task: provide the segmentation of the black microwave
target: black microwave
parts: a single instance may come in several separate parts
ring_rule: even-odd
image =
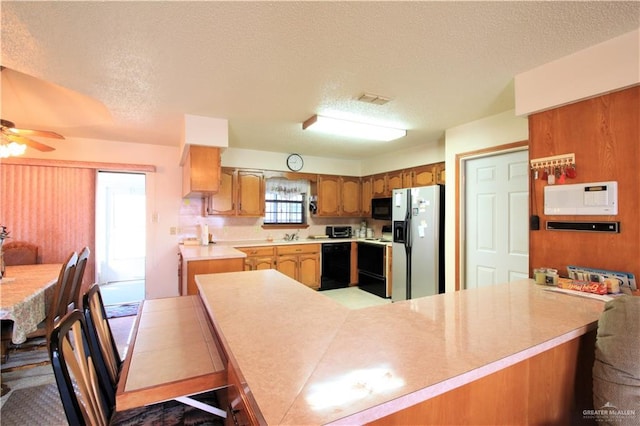
[[[373,219],[384,220],[392,220],[392,197],[387,198],[373,198],[371,201],[371,213]]]

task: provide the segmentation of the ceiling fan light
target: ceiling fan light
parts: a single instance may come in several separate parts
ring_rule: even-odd
[[[4,143],[0,144],[0,158],[7,158],[13,156],[19,156],[24,154],[26,150],[27,146],[23,144],[21,144],[14,142]]]
[[[406,136],[406,130],[347,120],[318,115],[314,115],[303,123],[303,130],[307,129],[318,132],[347,137],[373,140],[380,141],[389,141]]]

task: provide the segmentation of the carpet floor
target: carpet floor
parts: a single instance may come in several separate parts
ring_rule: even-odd
[[[1,426],[12,425],[45,425],[50,426],[67,425],[66,419],[53,373],[51,364],[39,365],[40,361],[49,360],[46,344],[32,350],[17,350],[11,352],[8,362],[2,366],[1,384],[9,388],[9,392],[0,398],[0,422]],[[132,326],[135,319],[135,315],[110,319],[109,322],[121,356],[126,356]]]
[[[51,383],[14,390],[2,407],[0,414],[2,426],[45,425],[66,425],[67,421],[62,406],[56,383]]]

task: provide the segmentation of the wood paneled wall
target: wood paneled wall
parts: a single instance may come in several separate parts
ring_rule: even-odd
[[[575,265],[631,272],[640,278],[640,85],[630,88],[529,116],[530,159],[571,153],[575,153],[578,176],[574,179],[567,179],[567,183],[580,183],[606,181],[618,181],[619,213],[614,216],[544,216],[543,196],[545,181],[539,180],[534,181],[532,196],[532,208],[540,217],[541,230],[530,232],[530,268],[545,267],[557,268],[563,276],[568,265]],[[547,220],[572,221],[621,221],[621,233],[615,234],[543,230]]]
[[[27,241],[39,245],[39,263],[63,263],[72,251],[80,252],[85,245],[91,249],[91,256],[87,265],[83,282],[85,286],[93,282],[95,275],[95,188],[96,170],[87,168],[55,167],[7,164],[1,163],[0,168],[0,224],[7,226],[12,239]]]

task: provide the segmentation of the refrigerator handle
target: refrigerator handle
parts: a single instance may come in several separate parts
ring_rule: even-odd
[[[411,198],[411,191],[407,189],[407,202],[405,218],[405,230],[404,228],[405,236],[405,247],[412,247],[412,242],[411,237],[412,239],[411,224],[411,205],[412,207]]]
[[[411,215],[412,199],[411,189],[407,189],[406,194],[406,202],[405,227],[404,231],[405,233],[405,238],[404,242],[406,258],[406,276],[405,280],[406,284],[406,299],[409,300],[412,298],[412,244]]]

